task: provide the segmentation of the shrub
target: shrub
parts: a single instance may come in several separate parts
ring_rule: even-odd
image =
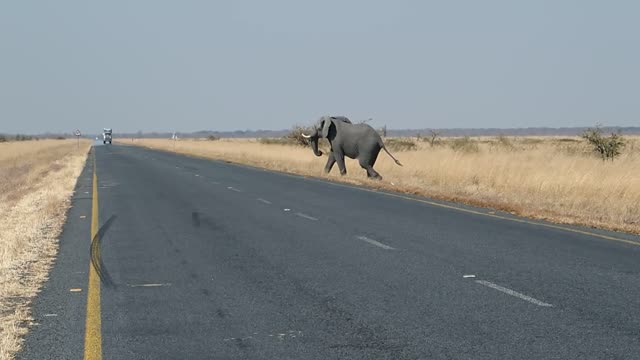
[[[9,141],[8,140],[6,136],[1,134],[0,135],[0,143],[5,142]]]
[[[594,151],[601,157],[603,161],[608,160],[613,161],[615,157],[619,156],[625,144],[624,140],[620,134],[613,133],[608,137],[603,136],[602,130],[597,126],[592,129],[588,129],[582,134],[582,138],[586,140],[592,147]]]
[[[395,151],[408,151],[415,150],[417,149],[417,145],[411,140],[405,139],[387,139],[385,142],[386,147],[390,150]]]
[[[259,141],[261,144],[272,145],[292,145],[292,141],[284,137],[282,138],[260,138]]]
[[[436,131],[434,130],[430,130],[429,135],[428,141],[431,147],[432,147],[440,143],[440,140],[441,132]]]
[[[26,135],[18,134],[15,136],[15,140],[18,141],[26,141],[31,140],[34,138],[31,136]]]
[[[513,143],[510,138],[502,134],[501,134],[496,137],[494,141],[490,142],[490,145],[492,148],[495,147],[499,149],[503,149],[508,151],[512,151],[517,150],[516,146]]]
[[[290,141],[290,143],[301,146],[307,146],[310,144],[308,139],[301,135],[304,133],[310,133],[310,130],[306,128],[298,126],[293,127],[286,136],[284,138]]]
[[[208,141],[216,141],[220,139],[220,138],[213,135],[209,135],[207,138]]]
[[[479,146],[476,141],[472,140],[469,136],[464,136],[466,137],[453,139],[450,143],[450,147],[455,151],[470,153],[479,152]]]

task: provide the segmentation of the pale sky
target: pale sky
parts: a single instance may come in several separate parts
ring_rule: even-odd
[[[372,125],[392,128],[547,127],[607,125],[612,126],[640,126],[640,1],[332,1],[61,1],[25,1],[0,2],[0,133],[70,132],[77,127],[86,133],[99,133],[103,127],[112,127],[114,132],[279,129],[313,123],[320,115],[345,115],[355,121],[373,118]]]

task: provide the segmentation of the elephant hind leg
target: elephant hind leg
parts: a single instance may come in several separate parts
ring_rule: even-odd
[[[378,172],[373,169],[373,164],[368,163],[364,161],[360,161],[360,166],[364,169],[366,170],[368,178],[372,178],[377,180],[381,180],[382,178]]]
[[[367,173],[367,177],[372,178],[378,180],[382,180],[382,178],[380,174],[374,170],[372,166],[370,166],[366,168]]]

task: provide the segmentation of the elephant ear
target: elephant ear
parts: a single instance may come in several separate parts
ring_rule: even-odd
[[[331,117],[327,116],[326,116],[322,118],[324,121],[322,129],[322,137],[324,138],[328,138],[329,134],[329,130],[331,125],[332,125],[333,120]]]

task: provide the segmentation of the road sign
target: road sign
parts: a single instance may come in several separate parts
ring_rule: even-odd
[[[76,129],[74,133],[77,138],[77,147],[79,150],[79,139],[81,135],[81,133],[79,129]]]

